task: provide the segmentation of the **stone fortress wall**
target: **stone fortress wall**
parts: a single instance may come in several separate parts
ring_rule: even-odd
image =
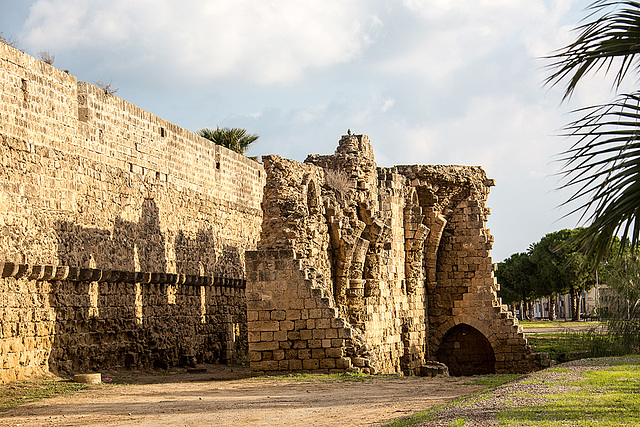
[[[265,176],[261,164],[214,144],[94,86],[0,42],[0,252],[3,271],[0,283],[0,380],[12,380],[47,369],[64,372],[118,366],[139,367],[175,365],[184,361],[213,361],[246,358],[247,336],[244,291],[244,251],[256,248],[262,220],[261,202]]]
[[[488,211],[485,204],[491,182],[480,167],[420,166],[377,167],[368,136],[344,135],[334,156],[312,155],[303,163],[267,155],[261,164],[219,146],[0,42],[0,315],[0,383],[49,370],[66,374],[113,368],[162,368],[186,364],[249,360],[254,373],[294,371],[341,372],[355,368],[363,372],[419,374],[428,359],[445,362],[453,374],[529,371],[539,366],[516,321],[498,301],[490,253],[492,238],[485,226]]]

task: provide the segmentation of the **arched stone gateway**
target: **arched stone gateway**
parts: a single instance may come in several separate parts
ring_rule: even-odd
[[[459,324],[452,328],[446,333],[436,354],[437,360],[447,365],[449,369],[449,373],[454,376],[460,376],[490,374],[495,373],[495,364],[496,360],[494,352],[490,342],[482,333],[475,328],[467,324]]]

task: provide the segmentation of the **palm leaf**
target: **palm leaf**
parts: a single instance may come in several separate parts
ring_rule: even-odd
[[[618,88],[632,67],[637,72],[639,67],[635,55],[640,53],[640,3],[633,1],[614,1],[600,0],[592,3],[588,8],[590,12],[588,18],[594,19],[590,22],[580,25],[577,29],[580,33],[576,40],[547,58],[552,61],[548,66],[551,70],[549,77],[545,80],[545,84],[553,86],[568,79],[563,99],[569,98],[576,88],[580,80],[587,74],[603,70],[609,73],[615,68],[614,88]]]
[[[250,134],[246,129],[240,128],[225,128],[216,127],[216,129],[204,128],[198,130],[197,134],[215,143],[215,144],[223,146],[239,153],[244,154],[251,144],[256,141],[259,137],[257,134]]]
[[[564,182],[561,188],[569,188],[573,190],[572,196],[563,204],[578,204],[567,215],[581,211],[581,219],[591,224],[578,234],[577,239],[587,250],[588,255],[593,255],[599,260],[604,259],[610,249],[614,236],[619,235],[623,241],[629,240],[632,247],[637,247],[639,243],[640,225],[640,92],[620,96],[614,103],[580,110],[586,114],[566,127],[566,135],[578,138],[577,142],[561,156],[564,163],[561,173]]]

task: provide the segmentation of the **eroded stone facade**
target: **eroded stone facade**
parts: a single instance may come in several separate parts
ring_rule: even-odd
[[[388,168],[377,168],[368,136],[362,135],[344,135],[334,155],[311,155],[302,163],[273,156],[263,157],[267,178],[263,203],[264,223],[258,250],[247,255],[247,287],[249,354],[252,369],[258,373],[297,370],[336,372],[354,368],[365,372],[419,374],[421,365],[430,360],[445,361],[454,374],[530,371],[539,366],[516,320],[496,296],[497,288],[490,253],[493,239],[485,224],[489,211],[485,204],[492,182],[480,167],[448,166],[399,166]]]

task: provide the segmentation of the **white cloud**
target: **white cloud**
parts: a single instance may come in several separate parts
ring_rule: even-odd
[[[169,68],[206,81],[215,78],[228,78],[238,81],[262,84],[290,83],[301,78],[307,70],[322,69],[354,59],[374,40],[381,23],[377,17],[368,13],[365,0],[347,2],[332,0],[317,2],[286,0],[275,3],[258,0],[215,1],[209,0],[194,0],[182,2],[167,0],[117,0],[106,2],[88,2],[81,0],[39,0],[33,5],[21,39],[32,49],[48,48],[59,52],[71,51],[80,52],[84,50],[110,52],[118,52],[119,61],[134,63],[144,61],[153,64],[159,71]]]
[[[389,98],[385,100],[381,108],[381,112],[385,112],[392,108],[395,103],[395,100],[391,98]]]
[[[551,2],[542,0],[403,0],[402,5],[418,23],[411,34],[401,29],[399,37],[404,37],[399,48],[393,50],[381,63],[382,72],[416,73],[420,75],[424,81],[437,82],[438,87],[450,89],[458,83],[453,78],[459,77],[456,73],[463,70],[471,72],[482,61],[496,61],[495,55],[502,50],[519,46],[518,58],[512,58],[514,52],[503,52],[499,62],[506,63],[523,58],[536,58],[547,54],[560,45],[556,41],[568,39],[568,27],[558,29],[559,22],[576,0],[560,0]]]

